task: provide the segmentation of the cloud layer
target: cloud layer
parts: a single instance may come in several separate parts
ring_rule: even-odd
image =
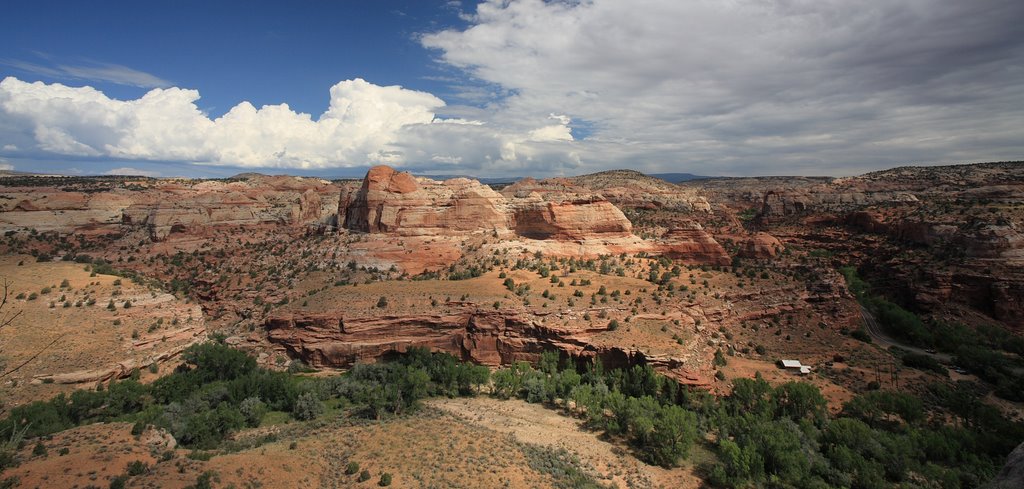
[[[666,0],[549,2],[492,0],[479,5],[468,29],[442,31],[422,37],[423,44],[438,51],[440,60],[515,94],[494,104],[500,120],[531,120],[554,110],[593,124],[594,133],[580,146],[586,164],[637,166],[655,170],[688,169],[705,173],[842,172],[904,162],[999,159],[1024,156],[1024,40],[1020,28],[1024,4],[1017,0],[926,0],[849,2],[844,0]]]
[[[7,65],[25,72],[62,79],[84,80],[94,82],[103,82],[145,88],[165,88],[171,86],[170,82],[152,74],[136,70],[122,65],[107,63],[65,64],[57,64],[50,66],[19,60],[0,60],[0,64]]]
[[[347,167],[383,163],[419,168],[469,167],[479,169],[485,164],[515,165],[518,159],[530,160],[537,152],[529,149],[529,143],[571,140],[565,118],[555,120],[521,133],[489,127],[479,121],[435,118],[435,111],[446,104],[431,94],[390,86],[378,86],[360,79],[343,81],[330,88],[330,106],[315,120],[308,114],[293,111],[287,104],[256,107],[244,101],[219,118],[211,119],[198,108],[199,91],[176,88],[154,89],[137,100],[115,101],[92,87],[70,87],[59,84],[29,83],[10,77],[0,82],[0,134],[6,150],[93,158],[110,157],[131,160],[178,161],[257,168],[262,167],[311,169]]]
[[[466,15],[467,27],[423,34],[418,39],[454,77],[452,89],[470,106],[448,106],[433,94],[353,79],[331,86],[329,106],[318,116],[297,112],[285,104],[256,107],[245,101],[213,119],[198,108],[199,91],[172,87],[113,64],[110,71],[65,72],[65,79],[121,79],[120,83],[158,87],[136,100],[114,100],[94,88],[25,82],[11,76],[0,82],[0,157],[28,159],[58,156],[180,162],[227,166],[318,169],[387,163],[421,171],[456,172],[483,175],[580,173],[624,166],[649,171],[685,171],[704,174],[849,174],[898,164],[1024,159],[1024,36],[1019,35],[1024,3],[1017,0],[874,0],[851,2],[844,0],[582,0],[576,1],[488,0]]]

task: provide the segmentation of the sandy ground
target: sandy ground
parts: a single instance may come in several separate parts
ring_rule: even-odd
[[[211,472],[215,487],[258,488],[321,488],[376,487],[383,473],[391,474],[393,488],[554,488],[554,478],[531,467],[521,442],[511,435],[474,424],[442,411],[428,407],[412,415],[380,421],[342,419],[333,414],[312,422],[294,422],[243,432],[236,437],[240,447],[197,456],[186,449],[169,450],[159,430],[150,430],[137,439],[130,434],[131,425],[124,423],[96,424],[65,431],[43,441],[48,453],[33,456],[34,441],[20,452],[21,465],[0,473],[0,480],[17,476],[21,487],[108,487],[112,478],[125,473],[127,464],[138,459],[149,466],[145,473],[129,478],[127,487],[167,488],[180,489],[194,484],[203,473]],[[349,462],[370,473],[370,480],[359,482],[358,474],[345,474]],[[276,440],[259,442],[246,441],[274,432]]]
[[[539,405],[516,400],[500,400],[484,397],[474,398],[438,399],[429,400],[428,404],[451,413],[469,422],[498,432],[511,434],[521,442],[565,449],[577,455],[584,464],[591,467],[597,472],[599,480],[605,483],[613,483],[619,487],[636,488],[666,487],[681,488],[695,488],[700,486],[700,480],[694,475],[692,464],[684,463],[683,467],[670,470],[645,464],[626,452],[625,448],[601,439],[597,434],[581,428],[580,421]],[[700,453],[693,453],[694,458],[699,457]]]
[[[5,409],[29,401],[49,398],[60,392],[93,387],[96,381],[62,384],[62,378],[87,379],[94,376],[89,372],[113,369],[121,362],[130,362],[144,367],[165,352],[175,351],[192,342],[205,337],[202,310],[198,305],[187,303],[169,294],[110,275],[91,275],[82,264],[67,262],[38,263],[29,255],[0,255],[0,277],[8,279],[10,289],[5,314],[21,313],[9,326],[0,331],[0,363],[6,364],[5,371],[27,363],[0,383],[0,398]],[[175,360],[161,361],[160,369],[169,370]],[[116,304],[113,310],[106,308],[111,299]],[[50,376],[58,376],[55,382],[42,380]],[[124,308],[125,301],[131,301],[131,308]],[[68,287],[61,286],[66,279]],[[30,301],[31,294],[38,296]]]

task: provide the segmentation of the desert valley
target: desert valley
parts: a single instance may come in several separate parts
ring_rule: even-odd
[[[384,166],[372,167],[362,179],[333,180],[248,173],[225,179],[6,175],[0,178],[0,271],[5,287],[0,334],[0,487],[852,487],[1022,487],[1024,470],[1024,163],[1007,162],[889,169],[851,177],[766,177],[698,179],[674,183],[630,170],[484,184],[469,178],[434,180]]]

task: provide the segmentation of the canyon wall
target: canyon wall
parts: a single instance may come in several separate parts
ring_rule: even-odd
[[[171,234],[206,235],[224,227],[335,225],[338,187],[324,180],[298,177],[273,177],[260,175],[237,181],[150,180],[135,185],[119,185],[102,191],[76,190],[74,186],[9,186],[0,188],[0,230],[30,229],[83,234],[120,234],[137,229],[145,229],[153,240],[167,239]]]
[[[711,379],[685,368],[681,359],[664,356],[646,355],[637,349],[615,346],[599,346],[589,340],[592,336],[607,330],[607,326],[593,328],[584,323],[574,327],[546,327],[538,316],[527,312],[465,307],[462,311],[441,315],[381,316],[346,316],[342,314],[287,314],[270,316],[265,323],[269,340],[287,350],[291,356],[299,358],[314,367],[347,368],[356,363],[376,361],[396,352],[403,352],[412,347],[422,347],[451,354],[460,359],[494,367],[524,361],[536,363],[545,350],[556,350],[576,359],[595,359],[610,367],[622,367],[640,363],[650,364],[658,371],[686,385],[707,386]]]

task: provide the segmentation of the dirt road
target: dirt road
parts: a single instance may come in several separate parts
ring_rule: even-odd
[[[860,306],[860,310],[864,321],[866,331],[872,337],[873,341],[885,348],[890,346],[894,346],[915,353],[929,356],[939,361],[947,364],[952,361],[952,356],[944,353],[932,353],[924,349],[901,342],[887,335],[875,318],[864,306]]]

